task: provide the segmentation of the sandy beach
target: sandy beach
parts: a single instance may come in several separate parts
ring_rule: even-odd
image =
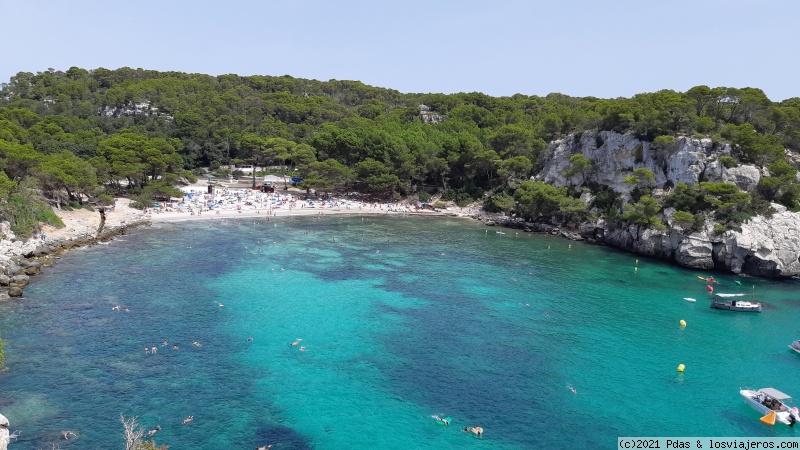
[[[296,190],[263,193],[240,187],[217,187],[212,194],[207,194],[207,185],[190,185],[181,189],[185,194],[182,199],[175,198],[165,203],[155,203],[144,211],[130,207],[131,199],[119,198],[112,209],[106,212],[105,230],[115,229],[150,223],[177,222],[199,220],[220,220],[322,215],[381,215],[470,216],[476,212],[470,209],[455,208],[439,211],[419,208],[403,203],[367,202],[350,199],[333,197],[325,200],[308,199],[302,191]],[[62,242],[74,239],[95,237],[101,220],[99,213],[81,209],[55,211],[64,223],[64,227],[43,226],[43,230],[49,242]]]
[[[153,222],[176,222],[190,220],[215,219],[233,219],[320,215],[361,214],[407,214],[436,215],[455,214],[455,211],[436,211],[429,209],[424,209],[402,203],[368,202],[345,198],[331,197],[324,199],[312,199],[299,190],[279,191],[272,193],[264,193],[246,188],[234,187],[216,188],[213,194],[208,194],[206,185],[193,185],[182,189],[186,194],[181,201],[175,199],[167,204],[159,204],[144,211],[143,215]]]

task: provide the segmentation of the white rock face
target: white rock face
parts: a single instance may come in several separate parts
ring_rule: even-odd
[[[693,185],[702,181],[725,182],[736,184],[740,189],[750,192],[756,188],[763,174],[756,166],[746,165],[728,169],[719,160],[720,156],[730,156],[730,147],[726,145],[715,145],[710,139],[676,138],[676,145],[668,151],[659,150],[633,136],[604,131],[598,133],[585,131],[577,140],[573,136],[552,143],[542,171],[535,179],[559,186],[582,183],[579,174],[569,180],[561,174],[569,167],[569,158],[576,154],[582,154],[596,163],[596,170],[588,176],[588,180],[609,186],[626,197],[632,189],[624,183],[624,178],[637,168],[646,168],[653,171],[658,188],[683,182]],[[688,235],[675,231],[669,233],[632,226],[620,229],[599,223],[594,226],[604,231],[594,237],[599,241],[644,255],[674,260],[682,266],[700,269],[726,269],[735,272],[767,277],[785,277],[800,276],[800,214],[789,212],[779,205],[773,205],[779,212],[770,218],[757,217],[742,226],[742,232],[729,231],[720,236],[713,235],[710,229]],[[667,213],[668,222],[674,210]]]
[[[588,180],[609,186],[618,192],[626,194],[632,189],[624,183],[624,178],[630,175],[636,168],[645,168],[653,171],[656,181],[657,187],[662,187],[669,182],[673,185],[683,182],[693,184],[703,181],[728,182],[735,184],[744,190],[751,191],[760,181],[760,172],[756,167],[745,165],[728,169],[718,162],[719,156],[730,156],[730,149],[729,145],[715,146],[710,139],[698,139],[687,137],[676,137],[676,145],[667,151],[655,149],[648,142],[644,142],[631,135],[624,135],[613,132],[603,131],[598,133],[594,132],[584,132],[577,141],[573,136],[553,142],[548,150],[549,157],[545,158],[543,170],[535,179],[559,186],[581,183],[579,174],[568,180],[562,173],[569,168],[569,158],[576,154],[582,154],[596,164],[596,170],[588,176]]]
[[[9,442],[9,422],[7,418],[0,413],[0,450],[6,450]]]
[[[677,247],[675,255],[675,259],[677,263],[685,267],[700,269],[710,269],[714,268],[714,262],[712,256],[712,244],[708,238],[702,234],[695,234],[684,238]]]
[[[724,252],[720,252],[719,260],[724,261],[726,268],[736,273],[744,272],[762,276],[786,277],[800,275],[800,214],[790,212],[785,210],[768,218],[761,216],[754,218],[742,226],[742,232],[728,231],[723,236]]]

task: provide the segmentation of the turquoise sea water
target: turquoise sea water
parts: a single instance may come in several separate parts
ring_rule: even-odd
[[[720,274],[717,292],[754,292],[767,305],[762,315],[710,310],[702,273],[600,247],[506,230],[503,236],[467,220],[413,217],[305,217],[241,223],[214,221],[161,225],[136,231],[112,243],[67,253],[25,290],[25,300],[0,303],[0,335],[6,343],[8,372],[0,373],[0,410],[23,435],[11,448],[109,449],[124,448],[119,414],[136,415],[144,428],[163,427],[154,438],[172,449],[244,449],[272,443],[274,449],[613,448],[618,436],[800,436],[798,429],[760,424],[758,414],[745,405],[737,391],[742,387],[772,387],[800,396],[800,357],[786,347],[800,336],[800,282],[741,278]],[[482,439],[459,431],[470,424],[485,428]],[[449,428],[431,418],[436,414],[453,418]],[[61,430],[75,430],[77,439],[59,440]],[[145,354],[143,346],[158,346],[157,354]],[[194,421],[184,426],[181,421],[192,414]],[[130,311],[111,310],[116,304]]]

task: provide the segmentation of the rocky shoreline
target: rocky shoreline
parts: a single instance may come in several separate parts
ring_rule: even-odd
[[[727,231],[718,235],[709,230],[687,233],[676,231],[662,231],[635,226],[617,227],[600,221],[581,224],[577,229],[569,229],[550,224],[531,222],[505,216],[490,217],[479,215],[471,216],[489,226],[497,226],[563,237],[571,240],[609,246],[643,256],[666,260],[688,268],[704,270],[713,270],[766,278],[791,278],[800,276],[800,214],[790,212],[780,205],[772,205],[779,211],[770,218],[759,216],[742,225],[742,231]]]
[[[72,211],[63,211],[58,213],[65,225],[62,229],[44,225],[42,231],[46,238],[17,239],[10,230],[7,223],[0,224],[0,262],[0,301],[15,297],[22,297],[24,289],[29,283],[31,277],[40,273],[43,267],[48,267],[65,251],[110,240],[125,233],[130,229],[151,224],[151,219],[141,212],[129,207],[127,199],[119,199],[113,212],[106,213],[108,218],[99,234],[100,217],[99,213],[86,210]]]

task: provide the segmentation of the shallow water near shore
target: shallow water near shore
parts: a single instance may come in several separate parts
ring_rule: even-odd
[[[34,279],[23,300],[0,303],[0,335],[6,343],[8,372],[0,373],[0,410],[22,434],[13,448],[124,448],[118,414],[135,415],[145,429],[162,426],[154,438],[172,449],[250,448],[272,442],[273,449],[616,448],[616,436],[798,436],[798,431],[780,424],[770,427],[758,422],[759,414],[744,404],[737,390],[770,386],[800,397],[800,357],[786,347],[800,336],[800,283],[718,275],[717,292],[754,292],[767,305],[762,315],[710,310],[703,274],[611,249],[507,230],[504,236],[473,222],[446,218],[325,216],[235,222],[215,220],[159,225],[135,231],[107,245],[72,251]],[[485,428],[482,439],[459,431],[470,424]],[[453,419],[448,428],[431,417],[436,414]],[[78,438],[60,440],[61,430],[74,430]],[[144,347],[157,346],[157,354],[145,354]]]

